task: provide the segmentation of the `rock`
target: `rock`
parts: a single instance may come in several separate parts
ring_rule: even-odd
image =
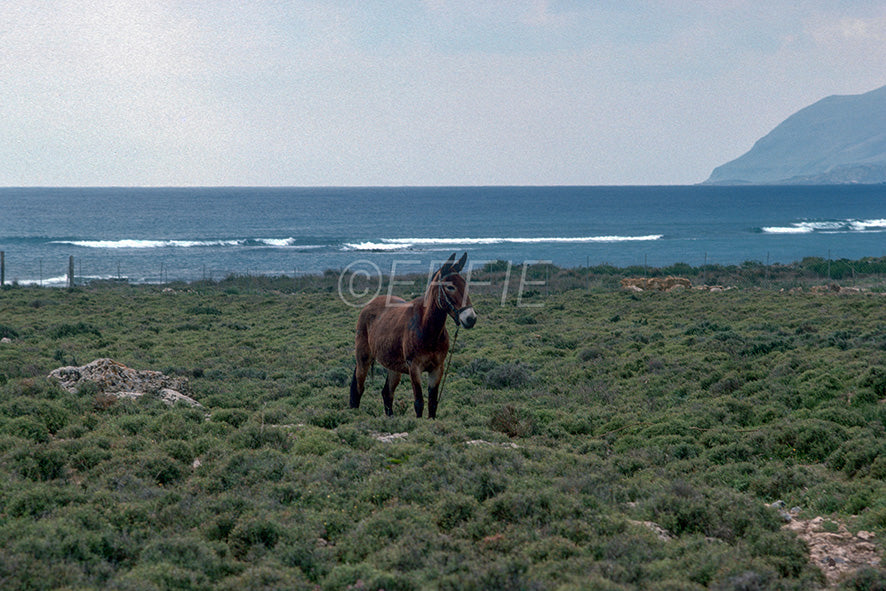
[[[842,287],[836,283],[832,283],[827,285],[820,285],[811,287],[810,290],[812,293],[821,294],[827,293],[845,295],[856,295],[865,293],[864,289],[857,287]]]
[[[515,449],[519,449],[518,445],[512,442],[499,443],[495,443],[480,439],[475,440],[470,440],[465,442],[465,445],[471,446],[484,445],[493,446],[497,446]]]
[[[783,527],[796,533],[809,547],[810,562],[820,568],[826,577],[829,587],[834,588],[842,579],[858,569],[867,566],[879,568],[881,563],[880,550],[873,542],[875,534],[863,530],[853,535],[842,521],[829,518],[827,526],[825,518],[819,516],[809,520],[795,518]]]
[[[692,287],[690,280],[682,277],[666,276],[668,277],[636,278],[622,278],[621,285],[623,289],[634,291],[643,290],[669,291],[679,287],[687,289]]]
[[[647,521],[628,520],[628,522],[634,525],[643,527],[650,530],[662,541],[669,541],[675,537],[664,528],[655,522]]]
[[[160,399],[165,403],[172,406],[177,402],[182,402],[191,406],[202,406],[195,400],[175,390],[167,388],[160,389],[159,395]]]
[[[786,510],[787,504],[782,500],[778,500],[768,505],[770,507],[777,510],[781,519],[786,522],[790,522],[793,518],[791,513]]]
[[[8,337],[2,337],[4,338],[0,339],[0,343],[5,343],[3,344],[10,343],[13,341]]]
[[[399,433],[388,434],[374,433],[370,434],[378,441],[385,443],[392,443],[403,440],[408,437],[408,432],[403,432]]]
[[[199,402],[181,393],[180,390],[186,390],[188,386],[186,379],[169,377],[157,371],[133,369],[111,359],[102,358],[80,367],[68,366],[54,369],[47,378],[57,381],[63,389],[75,394],[79,392],[82,386],[87,383],[95,384],[99,394],[121,398],[135,399],[145,395],[158,396],[165,404],[172,405],[179,401],[189,405],[202,408]]]
[[[820,285],[811,287],[810,290],[813,293],[838,293],[841,291],[841,287],[835,283],[832,283],[827,285]]]

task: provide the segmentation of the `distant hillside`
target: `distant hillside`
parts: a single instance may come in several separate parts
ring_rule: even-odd
[[[705,184],[813,184],[886,183],[886,86],[864,94],[827,97],[795,113],[762,138],[744,155],[715,169]]]

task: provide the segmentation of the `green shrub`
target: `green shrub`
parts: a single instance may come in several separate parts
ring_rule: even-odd
[[[498,366],[497,362],[481,357],[474,357],[466,364],[458,367],[458,373],[464,377],[481,379],[490,371]]]
[[[383,571],[369,564],[362,563],[354,565],[345,564],[335,567],[323,581],[322,588],[327,591],[349,590],[358,591],[382,590],[401,591],[412,591],[418,587],[405,576]]]
[[[787,351],[793,348],[793,341],[789,338],[764,338],[750,344],[740,351],[740,355],[747,357],[756,357],[768,355],[775,351]]]
[[[221,310],[212,306],[206,305],[197,305],[187,310],[188,314],[197,315],[222,316]]]
[[[652,499],[650,508],[652,520],[676,535],[696,533],[718,538],[731,543],[738,539],[756,531],[777,529],[779,524],[776,515],[762,504],[730,491],[721,489],[708,490],[697,488],[685,482],[678,481],[669,486]]]
[[[241,486],[250,486],[259,482],[275,482],[281,480],[287,471],[287,465],[286,458],[281,452],[274,449],[262,448],[263,449],[240,451],[236,452],[231,455],[217,476],[219,487],[223,490],[227,490]]]
[[[869,566],[865,566],[856,570],[845,579],[840,582],[839,589],[843,591],[886,591],[886,569],[882,569]]]
[[[251,591],[313,591],[317,587],[309,581],[299,569],[278,565],[273,566],[255,566],[249,568],[239,575],[227,578],[216,587],[220,591],[241,591],[247,589]]]
[[[217,581],[231,573],[233,569],[223,558],[225,553],[223,548],[218,546],[214,547],[207,542],[195,537],[189,536],[174,535],[169,537],[161,537],[146,545],[139,558],[141,562],[146,564],[159,563],[168,563],[206,577],[205,584],[211,581]]]
[[[292,445],[292,452],[298,454],[309,454],[321,456],[335,449],[339,446],[339,437],[334,433],[324,429],[312,428],[305,428],[296,434],[294,443]]]
[[[224,422],[234,427],[239,427],[245,423],[249,417],[249,413],[240,409],[220,409],[212,411],[211,421]]]
[[[163,443],[162,448],[165,453],[175,460],[186,464],[192,462],[194,458],[194,452],[190,444],[182,440],[170,440]]]
[[[850,477],[867,475],[875,466],[877,472],[881,472],[883,468],[883,461],[886,461],[886,443],[877,441],[872,438],[853,439],[845,442],[827,459],[828,466],[835,470],[841,471]]]
[[[204,574],[197,571],[186,569],[165,561],[157,563],[140,563],[131,570],[123,572],[108,584],[109,589],[116,591],[158,591],[172,589],[183,591],[198,591],[207,588],[207,580]]]
[[[590,347],[581,350],[578,354],[578,359],[584,362],[603,358],[604,354],[602,349],[595,347]]]
[[[796,540],[780,531],[782,521],[766,504],[779,499],[835,521],[857,514],[856,525],[879,533],[886,525],[882,483],[886,476],[886,450],[881,447],[886,373],[881,371],[886,313],[876,298],[739,289],[717,294],[635,295],[618,292],[619,278],[646,270],[605,267],[553,271],[544,291],[533,296],[545,314],[500,305],[501,285],[478,286],[474,303],[485,311],[483,324],[460,340],[440,420],[416,420],[407,387],[395,401],[397,417],[382,416],[377,374],[368,388],[373,402],[357,413],[346,406],[356,312],[336,298],[337,274],[298,279],[246,277],[175,287],[181,296],[170,297],[155,286],[91,286],[73,290],[4,289],[1,320],[27,339],[0,352],[0,472],[0,578],[8,588],[206,589],[210,588],[497,589],[800,589],[820,586]],[[42,377],[60,362],[108,356],[134,366],[186,377],[206,410],[167,406],[153,397],[119,402],[101,397],[93,385],[71,395]],[[766,268],[756,265],[705,268],[706,281],[745,285],[771,271],[771,285],[790,287],[814,281],[801,265]],[[653,520],[677,537],[665,543],[631,520]],[[877,574],[864,573],[851,585],[874,589]],[[405,432],[409,436],[391,443],[377,442],[375,434]],[[507,435],[521,438],[517,447],[502,444]]]
[[[230,439],[236,447],[254,449],[267,448],[276,449],[282,451],[287,451],[291,449],[293,444],[292,438],[289,432],[281,428],[275,427],[267,427],[260,425],[246,425],[237,430]]]
[[[282,535],[282,529],[275,523],[266,519],[258,518],[248,518],[237,524],[230,533],[228,537],[228,543],[232,553],[235,557],[242,560],[247,558],[251,553],[260,555],[276,546]]]
[[[500,473],[487,470],[479,470],[469,473],[466,484],[467,488],[477,501],[482,502],[494,497],[507,489],[507,480]]]
[[[555,517],[552,513],[553,509],[553,504],[549,494],[535,491],[527,491],[513,492],[507,491],[486,502],[485,506],[491,518],[504,524],[523,522],[528,522],[540,526],[547,524]]]
[[[488,387],[498,389],[520,388],[530,383],[532,379],[532,375],[528,366],[520,362],[500,364],[487,372],[483,379],[483,383]]]
[[[139,473],[142,477],[149,478],[161,485],[169,485],[181,479],[186,473],[185,467],[179,462],[165,454],[159,454],[144,459]]]
[[[862,387],[869,388],[877,398],[886,398],[886,369],[878,366],[870,368],[865,376],[859,382]]]
[[[757,533],[751,536],[748,548],[751,554],[760,558],[775,569],[780,577],[791,578],[797,578],[809,566],[806,545],[791,532],[781,531],[765,531]]]
[[[14,457],[14,461],[20,474],[24,477],[34,480],[48,481],[62,478],[65,474],[66,464],[69,456],[60,449],[46,445],[42,445],[28,450],[18,450]]]
[[[454,492],[444,492],[437,501],[437,508],[435,512],[437,516],[437,524],[444,530],[450,530],[474,518],[477,514],[480,505],[474,497]]]
[[[537,319],[534,315],[530,314],[525,314],[515,318],[514,322],[519,325],[533,325],[538,323]]]
[[[344,410],[329,410],[327,411],[319,411],[315,413],[311,413],[308,417],[308,422],[312,425],[326,429],[334,429],[343,424],[347,423],[350,417]]]
[[[28,439],[36,443],[45,443],[49,441],[49,431],[44,424],[30,417],[24,416],[15,418],[7,422],[3,427],[3,431],[9,434]]]
[[[353,373],[353,368],[339,366],[326,370],[320,377],[321,386],[326,385],[338,387],[345,387],[350,383]]]
[[[845,428],[832,422],[813,419],[804,419],[787,423],[773,424],[760,431],[754,438],[753,444],[776,457],[785,458],[795,457],[806,461],[821,462],[828,458],[848,437]]]
[[[267,371],[257,368],[246,367],[244,368],[237,368],[230,372],[231,377],[242,379],[252,379],[263,380],[267,379]]]
[[[102,335],[98,328],[89,323],[81,322],[74,324],[70,324],[66,323],[57,325],[52,327],[48,330],[48,336],[55,339],[77,336],[83,334],[90,334],[100,338]]]
[[[6,512],[13,517],[42,517],[47,515],[57,508],[64,507],[78,499],[77,495],[69,488],[47,483],[37,483],[27,487],[21,487],[18,492],[12,494],[6,504]]]
[[[18,331],[11,327],[4,325],[0,324],[0,339],[5,338],[14,339],[18,338],[19,334]]]

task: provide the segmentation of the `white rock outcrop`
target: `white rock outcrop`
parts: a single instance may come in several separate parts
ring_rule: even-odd
[[[202,408],[200,403],[180,392],[187,389],[187,379],[167,376],[161,372],[149,370],[135,370],[111,359],[102,358],[80,367],[69,366],[54,369],[47,378],[58,381],[61,387],[72,393],[78,393],[85,383],[95,384],[100,394],[132,399],[147,395],[156,396],[170,406],[178,402]]]

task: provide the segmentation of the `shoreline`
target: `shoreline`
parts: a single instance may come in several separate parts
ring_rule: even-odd
[[[604,264],[588,266],[562,267],[549,263],[517,263],[501,260],[489,262],[482,266],[470,270],[471,288],[480,293],[493,293],[507,285],[559,293],[570,289],[619,288],[623,278],[685,277],[693,286],[767,287],[782,289],[837,284],[848,285],[886,291],[886,256],[850,260],[810,257],[788,264],[748,261],[733,265],[709,264],[696,266],[680,263],[660,267],[636,265],[620,266]],[[411,286],[422,289],[428,279],[425,273],[407,272],[393,275],[383,273],[375,266],[375,274],[359,268],[328,269],[321,273],[308,273],[296,275],[229,274],[222,279],[172,280],[162,281],[132,281],[127,277],[74,277],[74,287],[165,287],[184,286],[195,288],[216,286],[262,288],[284,292],[293,292],[337,289],[364,290],[380,285],[386,289]],[[69,289],[69,277],[56,277],[44,280],[4,281],[2,289],[34,288]]]

